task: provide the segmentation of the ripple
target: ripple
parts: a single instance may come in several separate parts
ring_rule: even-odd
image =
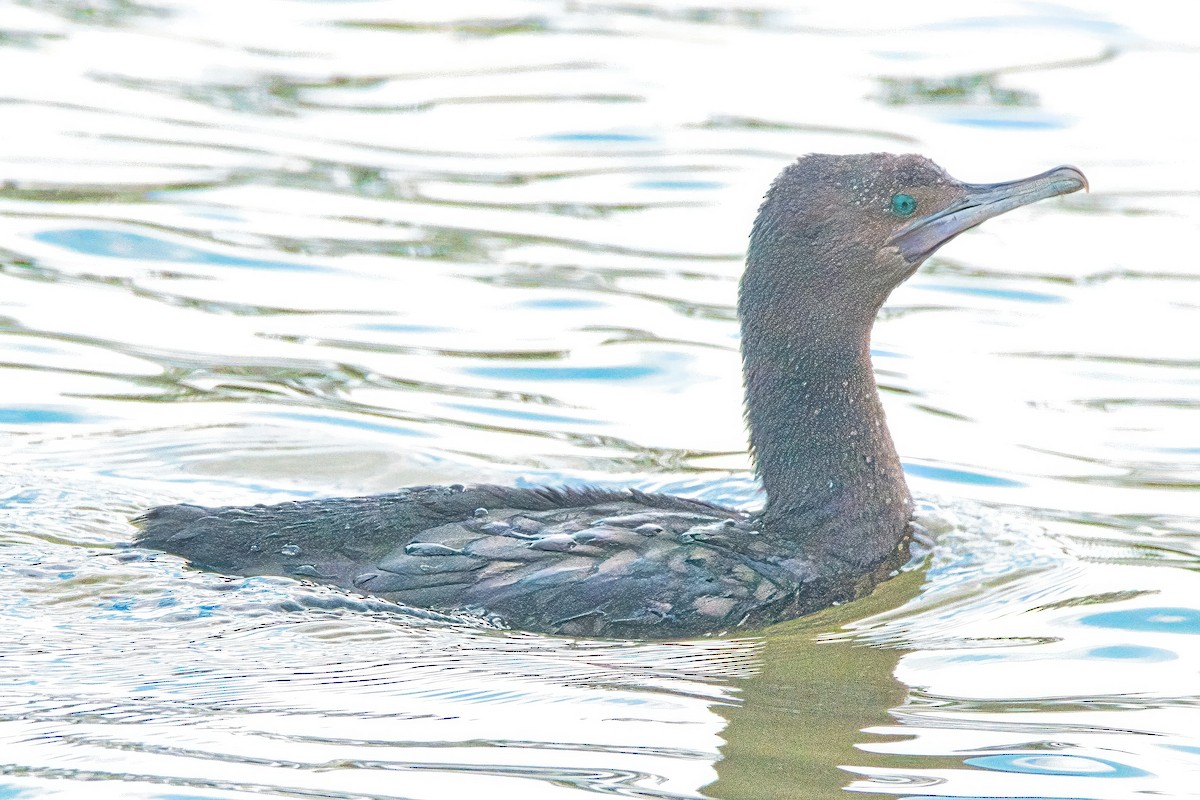
[[[84,254],[129,259],[179,262],[301,272],[321,272],[324,268],[309,265],[226,255],[141,234],[100,229],[62,229],[42,231],[33,236],[38,241]]]
[[[1063,754],[1004,754],[1006,755],[986,756],[966,759],[965,763],[985,769],[1036,775],[1053,775],[1098,778],[1131,778],[1148,776],[1147,772],[1128,765],[1110,760]]]
[[[1091,649],[1083,654],[1083,658],[1109,659],[1136,661],[1151,663],[1176,660],[1179,656],[1171,651],[1158,648],[1135,645],[1110,645]]]
[[[923,464],[916,464],[906,461],[904,467],[906,473],[920,477],[938,481],[944,481],[1002,488],[1014,488],[1027,485],[1021,482],[1006,478],[965,469],[945,467]]]
[[[174,2],[160,8],[103,0],[6,7],[0,41],[3,104],[13,116],[0,157],[0,426],[0,554],[0,798],[107,793],[135,797],[568,797],[592,792],[651,798],[829,796],[855,791],[953,796],[1092,796],[1113,788],[1171,794],[1179,758],[1194,756],[1195,671],[1185,639],[1196,627],[1196,443],[1187,439],[1196,403],[1194,227],[1198,214],[1191,105],[1161,99],[1196,71],[1196,32],[1147,4],[1085,12],[1026,5],[983,14],[960,4],[681,6],[652,2],[539,5],[516,0],[451,4]],[[649,644],[566,640],[496,630],[480,615],[442,616],[282,578],[234,579],[130,547],[130,517],[159,502],[254,503],[472,480],[636,487],[761,508],[741,417],[735,295],[751,220],[769,179],[800,152],[927,151],[968,179],[1000,179],[1075,160],[1093,177],[1093,194],[1037,207],[961,237],[891,299],[874,332],[878,380],[934,549],[872,595],[753,639]]]
[[[1080,618],[1081,625],[1121,630],[1184,634],[1200,634],[1200,610],[1186,607],[1149,607],[1097,613]]]

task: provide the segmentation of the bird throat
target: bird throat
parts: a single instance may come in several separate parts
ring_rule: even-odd
[[[913,503],[885,418],[871,364],[870,333],[877,304],[857,309],[839,309],[790,303],[778,293],[766,298],[756,288],[755,264],[749,264],[742,288],[742,334],[747,419],[755,464],[766,495],[762,532],[815,559],[834,559],[860,570],[889,557],[905,534]],[[763,303],[751,313],[747,303]]]

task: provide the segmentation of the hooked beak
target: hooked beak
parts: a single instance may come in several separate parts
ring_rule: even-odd
[[[1020,180],[994,184],[964,184],[965,195],[950,207],[913,221],[889,237],[888,244],[896,246],[903,257],[910,263],[919,263],[941,246],[962,232],[1004,212],[1044,199],[1088,188],[1087,178],[1073,166],[1060,166],[1041,174]]]

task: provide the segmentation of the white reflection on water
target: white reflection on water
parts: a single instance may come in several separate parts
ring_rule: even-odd
[[[1143,5],[901,4],[690,6],[678,3],[228,3],[0,4],[0,429],[0,705],[0,797],[71,795],[131,797],[569,796],[591,791],[648,796],[826,796],[842,789],[926,796],[1120,797],[1174,790],[1200,754],[1189,716],[1196,701],[1197,409],[1197,166],[1187,77],[1196,72],[1196,29],[1184,10]],[[1005,180],[1071,161],[1087,172],[1095,192],[1021,210],[959,239],[895,294],[875,333],[876,364],[896,440],[941,537],[922,585],[901,577],[875,599],[750,643],[583,643],[449,626],[290,580],[223,578],[124,550],[129,515],[161,501],[252,502],[461,480],[634,483],[736,504],[755,503],[741,422],[734,298],[748,226],[767,181],[797,153],[919,149],[967,181]]]

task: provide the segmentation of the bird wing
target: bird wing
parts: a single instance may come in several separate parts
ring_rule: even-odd
[[[689,499],[640,492],[587,489],[519,489],[492,486],[412,487],[390,494],[241,507],[162,506],[137,518],[140,545],[181,555],[196,566],[222,572],[249,575],[284,575],[333,584],[420,608],[488,615],[520,629],[556,633],[661,637],[708,632],[749,620],[795,595],[797,569],[781,562],[759,534],[753,516]]]

